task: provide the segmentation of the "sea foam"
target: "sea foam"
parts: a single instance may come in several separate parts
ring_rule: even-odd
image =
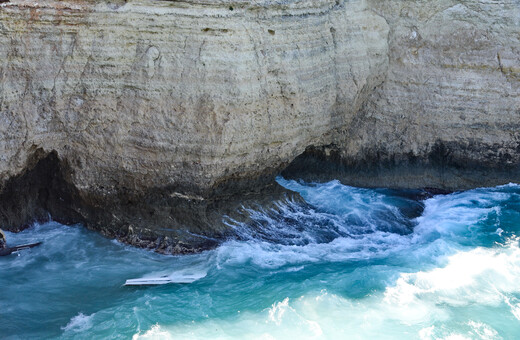
[[[86,331],[87,330],[92,327],[92,320],[95,314],[96,313],[94,313],[90,315],[86,315],[82,313],[79,313],[79,314],[71,318],[69,323],[65,326],[60,329],[64,330],[66,332],[77,332],[77,333]]]
[[[164,256],[112,242],[83,228],[70,228],[54,223],[39,225],[18,234],[7,234],[13,242],[44,240],[43,245],[19,256],[0,259],[0,300],[5,312],[0,320],[5,335],[31,338],[60,338],[237,339],[372,339],[514,339],[520,332],[520,252],[517,238],[520,234],[520,186],[510,185],[435,196],[427,199],[409,192],[352,188],[335,181],[321,184],[279,180],[281,184],[302,194],[307,203],[296,201],[278,202],[274,209],[248,208],[253,218],[246,224],[227,218],[226,222],[239,234],[239,238],[223,243],[218,249],[187,256]],[[194,282],[143,288],[121,287],[127,278],[154,276],[174,276],[179,273],[198,274]],[[95,314],[78,314],[78,310],[95,312]]]

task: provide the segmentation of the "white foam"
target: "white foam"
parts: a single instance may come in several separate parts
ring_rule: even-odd
[[[410,274],[402,274],[394,287],[388,288],[385,294],[385,300],[389,303],[404,305],[422,305],[422,301],[427,300],[437,304],[448,304],[454,306],[461,306],[477,302],[481,305],[497,305],[510,300],[509,294],[520,292],[520,252],[517,239],[511,239],[506,246],[495,248],[477,248],[470,251],[458,253],[450,257],[447,265],[442,268],[438,268],[428,272],[421,272]]]
[[[160,325],[156,324],[150,328],[151,329],[147,331],[143,334],[137,333],[132,336],[132,340],[136,340],[143,339],[141,340],[150,339],[162,339],[166,340],[170,339],[174,339],[174,337],[167,331],[162,329]]]
[[[79,313],[79,314],[71,318],[68,324],[60,329],[64,330],[66,332],[77,332],[75,333],[83,332],[91,328],[92,326],[92,320],[95,314],[96,313],[94,313],[90,315],[84,315],[83,313]]]
[[[272,212],[248,210],[253,220],[263,222],[253,227],[246,225],[235,226],[236,221],[228,220],[229,224],[237,228],[248,242],[231,241],[216,250],[217,267],[250,263],[259,267],[272,269],[287,265],[296,265],[311,262],[336,262],[380,258],[403,254],[406,250],[413,256],[435,261],[462,248],[459,241],[471,235],[478,235],[481,231],[481,222],[493,214],[500,215],[500,205],[515,193],[506,192],[509,188],[516,189],[517,185],[512,185],[490,189],[480,189],[447,195],[439,195],[424,201],[424,210],[422,215],[414,220],[415,227],[412,234],[403,233],[396,227],[388,224],[381,216],[391,216],[388,221],[397,221],[397,226],[406,223],[398,208],[392,204],[392,199],[377,191],[350,187],[342,185],[337,181],[321,184],[303,184],[278,178],[279,183],[287,188],[300,192],[306,200],[322,210],[306,209],[294,202],[278,205],[279,214],[284,218],[277,218]],[[318,241],[322,234],[332,234],[333,240]],[[285,217],[297,221],[296,226],[286,223]],[[497,233],[502,236],[502,230],[497,226]],[[257,229],[264,233],[255,233]]]
[[[281,324],[283,316],[288,309],[290,308],[289,305],[289,298],[285,298],[282,302],[275,303],[268,311],[269,312],[268,321],[273,322],[277,325],[279,326]]]
[[[490,325],[469,312],[473,306],[510,307],[512,316],[517,317],[520,301],[514,297],[520,293],[520,251],[518,239],[511,239],[506,245],[493,248],[480,248],[459,252],[449,257],[444,267],[412,273],[402,273],[396,281],[383,292],[372,294],[361,299],[351,299],[332,294],[324,290],[316,294],[311,294],[295,299],[284,298],[260,312],[241,311],[235,319],[212,319],[187,324],[161,325],[160,331],[185,339],[211,338],[216,339],[285,339],[290,338],[313,339],[371,338],[384,336],[389,339],[416,338],[425,339],[500,339],[500,334]],[[453,313],[456,307],[458,311],[467,310],[459,315]],[[471,314],[472,319],[464,319]]]
[[[186,306],[178,300],[169,300],[168,294],[159,294],[109,308],[103,315],[117,315],[110,326],[118,329],[130,313],[112,313],[142,304],[147,315],[138,320],[134,338],[227,339],[311,339],[380,338],[382,334],[389,339],[416,338],[426,339],[499,338],[506,327],[519,328],[520,313],[520,252],[517,239],[511,239],[506,245],[472,249],[476,242],[466,240],[483,225],[493,241],[511,233],[509,225],[495,225],[481,222],[500,213],[499,206],[512,195],[503,192],[507,187],[441,196],[424,201],[425,213],[415,221],[417,225],[413,233],[406,235],[380,230],[376,224],[369,225],[367,232],[338,237],[329,242],[318,243],[316,236],[321,232],[311,229],[344,227],[347,232],[350,225],[341,225],[343,216],[367,217],[359,225],[372,223],[378,216],[370,220],[366,209],[378,208],[380,212],[394,212],[378,194],[348,198],[350,188],[344,190],[347,203],[336,201],[335,212],[324,212],[318,209],[300,210],[290,206],[281,207],[283,216],[310,220],[300,239],[306,242],[290,243],[291,237],[298,237],[298,228],[289,231],[275,218],[264,218],[287,242],[254,238],[245,242],[231,241],[212,251],[190,256],[176,257],[158,262],[153,254],[128,248],[132,252],[139,253],[140,258],[153,259],[149,270],[173,269],[147,274],[144,279],[165,277],[177,281],[186,273],[204,275],[212,268],[209,284],[179,288],[177,298],[193,297],[198,305],[193,315],[197,322],[179,321],[176,308]],[[270,277],[250,292],[239,287],[235,298],[214,297],[211,283],[235,285],[239,279],[249,280],[251,272],[259,274],[259,280],[274,272],[278,277]],[[89,334],[103,334],[105,324],[96,325],[99,319],[79,313],[62,329],[66,332],[80,332],[87,330]],[[48,242],[60,246],[65,238],[82,243],[80,230],[55,228],[46,232]],[[378,284],[367,296],[352,299],[348,289],[356,289],[366,281],[365,273]],[[234,304],[246,294],[262,294],[264,288],[273,290],[259,298],[248,296],[256,301],[249,309],[242,302],[236,304],[240,312],[232,310]],[[330,268],[341,268],[342,263],[355,269],[353,274],[341,271],[330,276],[327,271],[320,271],[316,263],[326,265],[335,262]],[[134,257],[129,257],[123,263],[133,270],[122,272],[126,275],[136,275]],[[318,290],[326,286],[338,290],[345,296]],[[327,191],[322,188],[323,206],[327,205]],[[330,225],[313,224],[313,217],[318,221],[329,221]],[[341,211],[341,204],[359,204]],[[302,277],[305,281],[293,283],[292,277]],[[74,260],[81,264],[86,255],[80,255]],[[303,297],[293,297],[294,291],[302,291]],[[226,303],[225,312],[219,311],[220,303]],[[342,190],[338,183],[328,187]],[[108,268],[113,272],[118,267],[111,264]],[[292,271],[302,271],[298,274],[284,274]],[[511,325],[503,326],[505,318]],[[176,313],[165,313],[170,308]],[[287,281],[283,275],[292,276]],[[169,301],[176,301],[173,308]]]
[[[230,241],[220,247],[216,250],[216,257],[218,269],[228,265],[235,265],[249,263],[259,267],[273,269],[288,265],[322,262],[340,262],[350,260],[361,260],[388,256],[393,253],[399,252],[410,246],[410,237],[386,232],[376,232],[357,238],[337,238],[329,243],[309,244],[304,246],[292,245],[284,245],[254,241],[244,242]]]
[[[500,336],[498,336],[498,332],[489,326],[481,322],[477,322],[470,320],[468,324],[480,339],[485,340],[489,340],[496,339]]]
[[[499,213],[499,204],[511,198],[511,194],[502,192],[477,190],[465,192],[446,195],[436,196],[425,201],[425,207],[421,216],[416,219],[417,225],[414,230],[414,242],[423,242],[425,238],[433,233],[437,233],[444,236],[450,236],[464,234],[473,226],[477,225],[481,220],[487,217],[490,213],[495,212]]]

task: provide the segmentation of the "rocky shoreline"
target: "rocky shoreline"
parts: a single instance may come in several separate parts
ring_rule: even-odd
[[[520,8],[515,0],[492,2],[478,0],[433,2],[385,0],[254,1],[208,0],[166,1],[45,1],[13,0],[0,5],[0,227],[15,231],[50,218],[66,224],[78,223],[124,242],[166,253],[188,253],[209,249],[234,234],[222,221],[223,216],[235,214],[245,205],[266,206],[295,195],[277,186],[275,175],[321,181],[336,178],[349,185],[376,187],[462,189],[520,181]]]

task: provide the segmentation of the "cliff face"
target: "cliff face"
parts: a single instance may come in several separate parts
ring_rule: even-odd
[[[0,164],[2,177],[20,173],[33,149],[56,150],[60,158],[67,159],[74,169],[72,181],[81,190],[111,190],[120,186],[140,190],[144,187],[176,186],[182,193],[199,195],[229,177],[259,176],[269,167],[275,171],[301,153],[309,144],[319,143],[330,130],[341,126],[352,117],[362,101],[362,90],[379,84],[386,68],[388,27],[384,19],[368,11],[363,0],[341,4],[325,1],[297,1],[286,5],[270,1],[248,2],[213,1],[159,2],[132,2],[119,7],[115,4],[11,2],[2,6],[0,55],[2,75],[1,86],[2,133],[1,148],[4,158]]]
[[[488,170],[503,163],[516,170],[520,162],[519,149],[520,15],[517,1],[379,1],[351,0],[236,1],[224,0],[100,2],[77,1],[41,2],[15,0],[0,6],[0,180],[4,183],[0,198],[4,205],[1,224],[15,228],[47,213],[66,222],[81,222],[104,233],[138,245],[159,247],[164,252],[191,251],[206,247],[211,237],[228,233],[218,218],[253,191],[259,191],[306,149],[331,164],[341,164],[341,174],[356,169],[346,180],[363,185],[389,168],[406,163],[408,168],[427,167],[434,154],[455,164],[470,160]],[[457,182],[435,181],[439,176],[423,176],[419,173],[409,185],[456,186]],[[311,169],[307,159],[292,168]],[[386,185],[404,184],[395,175]],[[375,170],[364,174],[364,164]],[[194,241],[192,233],[206,236]]]
[[[421,187],[427,186],[455,190],[520,181],[520,3],[516,1],[450,0],[426,1],[375,0],[368,3],[371,9],[386,19],[390,28],[388,39],[389,62],[384,81],[370,93],[362,108],[331,145],[324,147],[315,145],[284,172],[288,176],[301,176],[306,173],[311,179],[323,178],[324,169],[331,170],[333,176],[353,185],[372,186]]]

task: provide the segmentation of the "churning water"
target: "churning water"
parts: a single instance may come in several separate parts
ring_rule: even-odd
[[[241,237],[201,254],[177,257],[159,255],[120,244],[78,227],[67,227],[54,223],[38,225],[21,233],[7,235],[10,244],[44,241],[41,246],[0,259],[0,338],[157,339],[509,339],[520,337],[520,186],[513,184],[425,198],[415,191],[375,190],[347,187],[336,181],[323,184],[312,184],[280,179],[280,184],[301,194],[308,204],[285,202],[268,211],[250,211],[254,219],[246,226],[227,217],[226,221]],[[126,279],[151,276],[174,275],[188,271],[201,279],[189,284],[174,284],[151,287],[122,287]]]

